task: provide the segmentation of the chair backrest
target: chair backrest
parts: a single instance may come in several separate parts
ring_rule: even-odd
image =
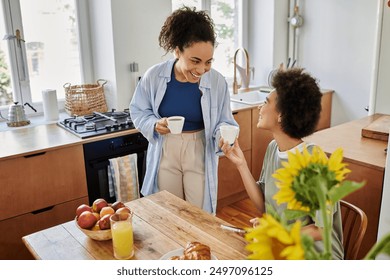
[[[349,260],[353,260],[357,259],[357,256],[363,239],[366,231],[367,227],[368,220],[366,215],[363,210],[352,204],[348,202],[341,200],[340,204],[342,216],[343,232],[344,258],[344,259]]]

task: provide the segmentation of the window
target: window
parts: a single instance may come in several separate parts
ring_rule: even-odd
[[[233,58],[235,50],[239,47],[243,46],[243,38],[245,37],[242,18],[247,18],[243,16],[246,12],[243,6],[243,0],[188,0],[184,1],[176,0],[172,0],[172,10],[176,10],[184,5],[200,9],[209,11],[214,22],[217,35],[217,45],[215,49],[214,56],[213,68],[217,70],[224,75],[230,85],[232,84],[233,76]]]
[[[64,90],[63,86],[65,83],[80,84],[83,76],[80,53],[76,4],[80,1],[70,0],[1,0],[0,24],[0,110],[4,113],[11,103],[16,102],[23,104],[27,102],[41,112],[42,90],[47,89],[56,89],[58,100],[64,99]],[[26,110],[26,114],[33,111]]]

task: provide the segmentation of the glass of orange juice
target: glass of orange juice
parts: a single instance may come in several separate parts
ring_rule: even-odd
[[[133,258],[131,257],[134,255],[133,240],[133,236],[132,219],[133,213],[131,212],[129,213],[113,214],[110,218],[112,237],[114,257],[121,260]]]

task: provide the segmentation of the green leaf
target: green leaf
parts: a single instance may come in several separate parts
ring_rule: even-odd
[[[385,245],[383,248],[380,253],[383,253],[388,255],[389,257],[390,255],[390,242],[386,244]]]
[[[267,203],[265,203],[266,210],[267,214],[271,215],[273,218],[279,222],[281,222],[281,218],[279,214],[276,211],[271,204]]]
[[[337,187],[335,187],[331,188],[328,192],[328,199],[330,199],[330,201],[334,203],[340,200],[348,195],[364,186],[366,183],[365,181],[358,183],[359,182],[349,181],[344,181]]]
[[[305,234],[302,234],[301,237],[301,243],[305,253],[305,259],[308,260],[316,260],[321,259],[320,254],[316,251],[314,247],[314,243],[313,238]]]
[[[390,233],[388,233],[388,234],[381,238],[381,240],[374,245],[370,250],[366,256],[365,259],[368,260],[375,260],[377,255],[382,254],[380,253],[387,254],[389,257],[390,255]]]
[[[296,220],[303,217],[308,216],[312,216],[313,213],[310,213],[305,211],[297,210],[285,209],[283,214],[284,214],[287,221]]]

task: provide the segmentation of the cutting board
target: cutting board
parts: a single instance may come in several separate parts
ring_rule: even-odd
[[[389,136],[390,122],[390,115],[385,115],[387,116],[382,116],[377,119],[367,126],[362,129],[362,136],[368,138],[376,139],[386,141],[388,141]]]

